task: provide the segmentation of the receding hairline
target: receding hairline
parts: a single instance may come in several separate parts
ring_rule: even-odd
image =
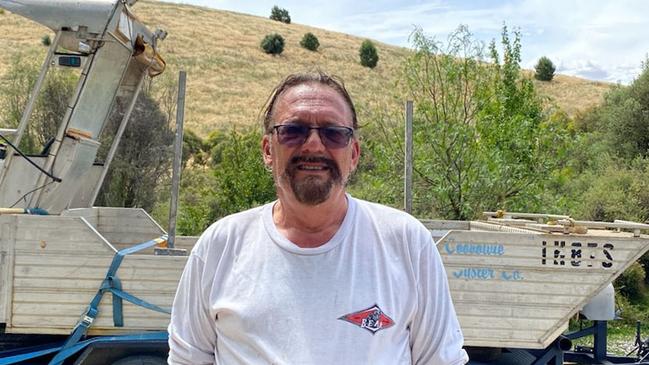
[[[339,77],[320,72],[314,73],[301,73],[288,75],[281,83],[276,86],[270,95],[263,111],[263,126],[266,134],[272,132],[272,120],[276,106],[281,97],[290,90],[298,86],[312,84],[325,86],[331,89],[342,98],[352,116],[352,128],[357,130],[358,126],[356,111],[351,97],[345,87],[343,81]]]

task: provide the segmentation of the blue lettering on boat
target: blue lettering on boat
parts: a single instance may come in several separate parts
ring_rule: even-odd
[[[444,247],[445,252],[450,255],[456,254],[461,255],[496,256],[500,256],[504,255],[505,251],[504,245],[500,244],[476,243],[459,243],[453,244],[446,242]]]
[[[494,270],[490,268],[462,268],[453,272],[453,276],[458,279],[481,280],[493,280],[496,276]]]

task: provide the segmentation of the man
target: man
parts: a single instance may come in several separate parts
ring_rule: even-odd
[[[462,349],[463,339],[449,294],[448,284],[439,255],[428,231],[414,218],[398,210],[355,199],[345,192],[346,181],[359,163],[360,148],[356,133],[358,126],[354,106],[342,83],[326,74],[292,74],[278,86],[270,97],[265,113],[262,152],[265,164],[272,170],[278,198],[275,202],[221,219],[206,230],[191,253],[176,296],[169,328],[170,364],[415,364],[456,365],[467,362],[467,355]]]

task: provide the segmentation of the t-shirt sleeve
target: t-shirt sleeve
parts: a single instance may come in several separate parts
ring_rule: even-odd
[[[168,363],[173,365],[196,364],[215,364],[216,333],[215,319],[211,318],[206,296],[202,289],[203,287],[202,278],[205,264],[201,258],[192,253],[189,257],[177,290],[173,305],[170,324],[168,328],[170,349]]]
[[[425,243],[421,250],[415,270],[418,276],[417,289],[417,311],[411,325],[410,343],[412,356],[412,363],[419,365],[460,365],[468,362],[468,355],[463,349],[463,336],[451,298],[446,274],[438,251],[429,233],[426,229],[420,237]]]

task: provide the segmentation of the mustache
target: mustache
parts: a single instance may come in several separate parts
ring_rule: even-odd
[[[303,156],[297,155],[299,156],[293,156],[290,160],[290,166],[294,166],[300,163],[322,163],[326,165],[330,169],[337,169],[336,163],[331,159],[321,156]]]

